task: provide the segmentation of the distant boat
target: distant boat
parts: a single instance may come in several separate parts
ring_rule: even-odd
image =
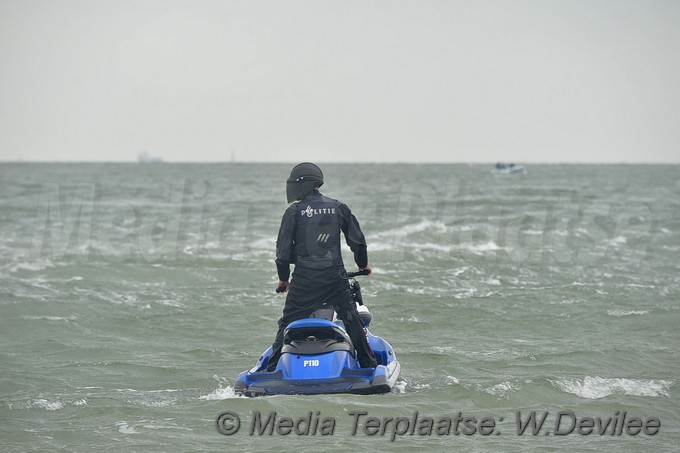
[[[159,163],[163,160],[159,157],[150,156],[147,151],[143,151],[138,154],[138,163]]]
[[[513,163],[501,163],[497,163],[493,172],[501,174],[517,174],[526,173],[525,168],[521,165],[517,165]]]

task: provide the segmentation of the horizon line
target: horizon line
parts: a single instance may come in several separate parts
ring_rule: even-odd
[[[329,164],[333,165],[350,164],[381,165],[492,165],[499,162],[506,163],[513,163],[521,165],[680,165],[680,161],[557,161],[553,162],[545,161],[428,161],[424,162],[402,161],[391,161],[387,162],[373,161],[336,161],[314,160],[320,164]],[[148,162],[136,160],[122,160],[118,161],[110,160],[0,160],[0,164],[136,164],[140,165],[187,164],[262,164],[266,165],[293,164],[300,162],[298,160],[284,161],[264,161],[232,160],[198,161],[173,160],[169,161],[164,160]]]

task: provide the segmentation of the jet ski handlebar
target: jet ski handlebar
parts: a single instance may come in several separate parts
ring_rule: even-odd
[[[348,272],[347,275],[348,278],[353,278],[357,276],[362,276],[369,275],[370,271],[366,269],[362,270],[360,270],[356,272]]]

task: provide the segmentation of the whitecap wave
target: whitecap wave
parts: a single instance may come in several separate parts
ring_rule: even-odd
[[[135,434],[139,432],[135,430],[134,426],[129,426],[127,422],[123,421],[119,421],[115,423],[120,433],[127,434]]]
[[[41,271],[46,269],[55,267],[55,264],[50,260],[33,260],[35,261],[21,262],[15,264],[9,268],[9,272],[13,273],[24,270],[29,271]]]
[[[408,318],[403,317],[389,318],[389,321],[397,322],[402,323],[417,323],[419,322],[418,318],[414,316],[411,316]]]
[[[493,241],[487,241],[489,242],[478,244],[466,244],[460,247],[476,254],[483,254],[487,252],[497,251],[500,250],[504,250],[504,247],[500,247]]]
[[[607,314],[611,316],[619,317],[628,316],[640,316],[645,315],[649,313],[647,310],[607,310]]]
[[[73,315],[66,317],[55,316],[39,315],[35,315],[33,316],[29,315],[25,315],[20,318],[26,320],[36,320],[59,321],[77,321],[77,316]]]
[[[233,387],[226,387],[224,388],[219,388],[210,393],[206,395],[200,396],[199,399],[204,400],[222,400],[240,397],[234,391]]]
[[[484,392],[497,397],[502,398],[507,397],[507,394],[513,392],[520,390],[520,386],[513,383],[509,381],[505,381],[500,383],[499,383],[488,388],[483,389]]]
[[[374,239],[386,237],[390,237],[394,238],[407,236],[414,233],[420,233],[425,231],[432,230],[443,233],[446,232],[447,228],[445,224],[439,221],[433,221],[425,219],[417,223],[405,225],[400,227],[376,233],[369,236],[369,241],[370,239],[372,244]]]
[[[559,390],[584,398],[591,399],[599,399],[614,394],[619,394],[633,396],[646,396],[655,397],[662,396],[669,397],[669,389],[673,382],[662,380],[652,380],[617,378],[607,378],[586,376],[582,379],[576,379],[550,380],[551,384]]]
[[[393,389],[394,389],[395,393],[399,393],[402,394],[406,392],[406,388],[408,384],[408,382],[404,379],[401,376],[397,381]]]
[[[459,379],[454,376],[450,376],[450,375],[445,377],[445,384],[448,385],[455,385],[460,384]]]
[[[128,400],[127,402],[130,404],[137,404],[148,407],[167,407],[173,405],[177,400],[176,398],[162,399],[158,399],[141,398],[134,400]]]
[[[626,237],[622,236],[618,236],[615,238],[611,239],[607,241],[608,245],[615,246],[617,246],[622,245],[627,243],[627,241]]]
[[[472,266],[465,266],[454,269],[452,272],[451,272],[454,277],[462,274],[472,268]]]
[[[60,401],[49,401],[45,399],[38,399],[33,402],[33,406],[37,408],[44,409],[50,411],[60,410],[64,407],[64,403]]]
[[[33,408],[41,409],[49,411],[57,411],[62,409],[67,406],[88,406],[87,399],[68,400],[49,398],[36,398],[38,399],[16,401],[0,404],[0,407],[6,407],[11,410],[23,410]]]
[[[395,251],[395,247],[398,246],[401,250],[405,249],[422,251],[423,250],[446,253],[451,253],[459,248],[453,245],[446,245],[429,242],[418,243],[414,242],[402,243],[395,240],[393,241],[371,241],[369,246],[371,251],[375,252],[380,251]]]

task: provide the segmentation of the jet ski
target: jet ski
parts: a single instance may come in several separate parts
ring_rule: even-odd
[[[521,174],[526,173],[525,168],[521,165],[517,165],[513,163],[497,163],[495,167],[494,172],[500,174]]]
[[[350,284],[369,342],[376,356],[378,364],[375,368],[361,368],[351,340],[340,320],[332,321],[334,311],[328,307],[315,311],[310,317],[290,323],[284,332],[284,343],[281,356],[274,371],[266,371],[271,352],[271,346],[263,353],[253,368],[238,374],[234,388],[236,394],[250,397],[283,394],[324,394],[335,393],[374,394],[389,393],[399,380],[401,368],[391,345],[382,338],[372,334],[368,329],[372,316],[361,300],[360,285],[354,278],[363,272],[349,273]]]

